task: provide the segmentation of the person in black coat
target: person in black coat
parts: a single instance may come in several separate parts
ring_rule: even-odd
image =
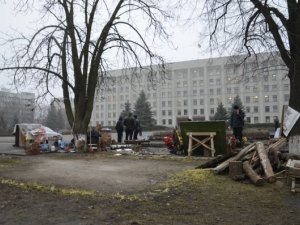
[[[140,122],[139,121],[137,117],[137,115],[134,115],[135,126],[134,127],[133,140],[137,140],[139,138],[137,138],[139,133],[141,130]]]
[[[244,121],[245,113],[240,109],[238,105],[236,105],[233,107],[233,111],[230,118],[230,126],[233,130],[233,133],[236,139],[240,141],[241,144],[242,142],[243,133]]]
[[[135,126],[135,121],[133,117],[132,118],[132,113],[129,113],[127,118],[124,121],[125,131],[126,135],[125,140],[132,140],[134,128]]]
[[[117,132],[118,138],[118,143],[122,143],[123,133],[124,129],[123,124],[123,120],[122,116],[120,116],[118,122],[116,124],[115,128]]]

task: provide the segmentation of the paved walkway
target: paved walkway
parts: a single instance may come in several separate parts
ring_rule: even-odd
[[[13,147],[14,143],[14,137],[0,137],[0,154],[18,155],[25,155],[25,150],[23,148]]]

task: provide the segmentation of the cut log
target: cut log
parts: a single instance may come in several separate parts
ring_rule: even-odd
[[[274,175],[273,169],[268,157],[268,155],[263,143],[261,142],[257,142],[256,145],[256,150],[260,159],[260,162],[263,168],[266,178],[269,183],[274,183],[276,181],[276,177]]]
[[[241,161],[233,161],[229,163],[229,177],[234,180],[239,180],[241,176],[242,178],[243,172],[243,162]]]
[[[229,167],[229,163],[233,161],[238,161],[246,154],[254,150],[255,148],[255,143],[249,145],[243,149],[236,155],[228,159],[213,169],[215,172],[216,173],[218,174],[222,172]]]
[[[243,162],[243,169],[246,174],[250,179],[256,186],[262,186],[264,182],[262,178],[254,171],[248,161],[244,161],[246,162]]]
[[[211,160],[207,161],[207,162],[195,168],[195,169],[199,169],[212,168],[216,166],[220,163],[226,160],[234,155],[235,155],[235,153],[229,152],[224,155],[220,155]]]
[[[272,151],[279,151],[286,143],[286,138],[280,138],[278,141],[270,145],[269,146],[265,151],[267,152],[265,153],[269,153],[270,151],[274,152]],[[251,160],[251,164],[252,168],[254,168],[258,166],[260,162],[260,158],[259,157],[255,157]]]

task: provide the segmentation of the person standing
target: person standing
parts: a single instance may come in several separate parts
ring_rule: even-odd
[[[118,143],[122,143],[123,133],[124,129],[123,124],[123,119],[121,115],[119,118],[119,119],[116,124],[115,128],[117,132],[118,138]]]
[[[233,133],[236,139],[242,144],[243,129],[244,125],[244,121],[245,113],[240,109],[238,105],[234,105],[232,115],[231,113],[230,122],[230,126],[233,130]]]
[[[124,121],[125,131],[126,135],[125,140],[132,140],[133,135],[134,127],[135,122],[133,116],[132,118],[132,113],[129,113],[127,118]]]
[[[138,135],[141,130],[140,122],[139,121],[136,114],[135,116],[134,114],[134,122],[135,120],[134,127],[133,140],[137,140]]]

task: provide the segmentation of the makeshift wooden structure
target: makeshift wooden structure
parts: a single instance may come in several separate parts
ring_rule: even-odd
[[[214,157],[215,153],[214,137],[216,136],[216,132],[187,132],[188,138],[189,136],[188,152],[188,156],[192,156],[191,155],[193,151],[194,150],[200,146],[203,146],[205,150],[206,149],[210,151],[211,151],[211,156]],[[207,142],[210,142],[210,146],[208,146]],[[201,138],[206,137],[203,139]],[[192,143],[196,142],[195,143],[195,144]]]

